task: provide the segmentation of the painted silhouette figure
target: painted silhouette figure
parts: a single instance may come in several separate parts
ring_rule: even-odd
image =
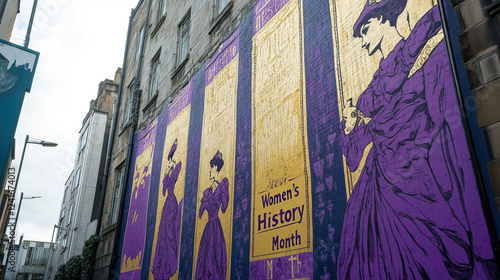
[[[142,171],[138,170],[136,165],[136,167],[133,186],[131,194],[130,207],[127,219],[126,238],[126,248],[122,261],[122,269],[124,272],[139,269],[144,255],[143,250],[145,236],[145,232],[142,230],[147,219],[147,208],[143,206],[147,205],[149,186],[150,186],[151,174],[150,166],[152,161],[153,151],[155,149],[152,149],[150,156]]]
[[[482,212],[462,126],[455,121],[460,120],[438,8],[434,7],[420,18],[405,40],[400,35],[394,25],[407,4],[402,0],[368,0],[354,27],[354,36],[362,38],[362,46],[371,55],[380,52],[383,58],[367,89],[359,97],[356,105],[344,108],[341,126],[341,148],[350,170],[355,171],[359,165],[367,145],[373,141],[373,147],[369,153],[364,167],[348,203],[344,218],[338,262],[338,279],[497,279],[493,257]]]
[[[162,193],[166,198],[162,211],[158,234],[154,261],[152,269],[152,273],[155,280],[168,280],[176,273],[178,266],[179,240],[182,206],[182,201],[178,203],[174,190],[177,181],[182,167],[182,162],[176,163],[173,158],[175,152],[177,148],[177,138],[173,144],[168,155],[168,163],[167,172],[163,179],[163,184]]]
[[[211,279],[226,280],[227,260],[226,245],[223,231],[219,217],[219,209],[221,209],[223,214],[227,211],[229,200],[228,190],[229,184],[227,177],[220,182],[218,180],[219,173],[224,164],[222,154],[218,150],[210,162],[211,168],[209,172],[209,177],[212,182],[210,187],[203,192],[203,197],[200,205],[199,216],[200,220],[206,210],[207,212],[209,221],[206,225],[201,238],[197,260],[195,279]]]

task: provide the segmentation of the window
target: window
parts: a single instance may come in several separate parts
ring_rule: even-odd
[[[88,129],[87,127],[82,135],[80,142],[81,143],[80,146],[80,150],[83,150],[86,145],[87,141],[88,133]]]
[[[69,187],[67,185],[64,192],[63,200],[62,204],[63,202],[63,205],[66,199],[67,193]]]
[[[190,21],[190,17],[189,13],[185,17],[184,19],[179,26],[179,39],[178,48],[177,65],[181,65],[187,58],[189,49],[189,37]]]
[[[73,190],[77,188],[79,184],[80,178],[81,168],[79,168],[75,175],[73,185]]]
[[[152,97],[157,93],[158,87],[159,66],[160,62],[159,55],[158,55],[153,59],[152,63],[151,67],[152,67],[151,71],[150,90],[150,97]]]
[[[67,221],[66,226],[70,224],[71,223],[72,215],[73,208],[73,204],[72,204],[69,209],[68,213],[68,217]]]
[[[143,44],[143,40],[144,36],[145,28],[146,27],[142,26],[140,31],[137,35],[140,37],[136,38],[136,46],[134,64],[135,64],[139,62],[141,50]]]
[[[48,260],[49,252],[49,248],[46,248],[39,246],[34,247],[30,246],[27,251],[25,263],[25,265],[30,266],[36,266],[41,267],[46,265]]]
[[[112,198],[112,201],[110,213],[108,221],[108,225],[112,225],[116,223],[117,217],[119,198],[121,189],[123,166],[121,166],[116,170],[115,179],[115,185]]]
[[[60,219],[59,222],[59,226],[62,225],[63,221],[64,221],[65,213],[65,209],[64,207],[61,211]]]
[[[133,93],[134,81],[132,81],[130,85],[128,87],[127,97],[127,101],[124,117],[125,115],[124,123],[127,123],[131,116],[133,107]]]
[[[82,134],[82,135],[79,142],[78,153],[78,159],[80,159],[83,151],[86,145],[88,136],[88,128],[86,128]]]
[[[216,0],[217,2],[217,10],[218,10],[217,14],[220,14],[228,4],[231,1],[229,0]]]
[[[159,0],[158,4],[157,17],[157,22],[159,22],[166,13],[166,0]]]

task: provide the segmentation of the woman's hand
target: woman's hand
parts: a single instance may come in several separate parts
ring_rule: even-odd
[[[350,133],[354,128],[356,126],[357,120],[359,116],[359,111],[356,107],[352,106],[348,106],[344,108],[343,113],[343,120],[345,120],[345,127],[344,131],[346,135]]]

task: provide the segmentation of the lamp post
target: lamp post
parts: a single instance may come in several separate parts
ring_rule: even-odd
[[[50,274],[52,274],[52,261],[55,249],[54,246],[54,242],[53,240],[56,227],[57,228],[61,230],[65,230],[64,228],[55,224],[54,223],[53,231],[51,239],[50,247],[49,256],[45,269],[44,278],[44,280],[49,279],[51,278]],[[50,264],[50,269],[49,267]]]
[[[26,137],[20,162],[18,169],[17,176],[15,183],[14,188],[10,195],[9,201],[14,200],[16,194],[18,182],[19,182],[21,172],[25,154],[27,144],[36,144],[41,145],[45,147],[55,147],[59,144],[53,142],[41,140],[40,139],[30,138],[28,134]],[[15,219],[15,223],[10,226],[15,235],[15,231],[17,226],[17,222],[19,214],[21,204],[23,197],[23,193],[21,193],[21,197],[20,199],[16,217]],[[12,249],[12,245],[15,241],[15,236],[11,240],[9,248],[9,254]],[[39,196],[37,197],[27,197],[23,199],[28,199],[40,198]],[[6,225],[2,236],[5,236],[7,229]],[[5,273],[4,276],[5,278]]]

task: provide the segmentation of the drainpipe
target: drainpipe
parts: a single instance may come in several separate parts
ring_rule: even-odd
[[[128,172],[130,169],[131,156],[133,144],[133,141],[138,122],[139,104],[140,98],[142,91],[140,88],[140,78],[142,67],[145,45],[146,45],[147,31],[149,23],[150,13],[152,1],[149,0],[147,10],[146,21],[145,19],[144,30],[140,52],[140,57],[134,84],[133,108],[131,124],[126,157],[125,167],[127,172],[123,172],[124,179],[121,181],[125,182],[123,190],[120,195],[120,204],[113,244],[113,251],[111,259],[111,266],[113,266],[120,257],[117,253],[117,249],[119,240],[119,232],[121,227],[123,216],[123,209],[125,202],[126,187],[128,184]],[[110,267],[108,279],[113,279],[113,269]]]
[[[465,133],[475,174],[478,187],[478,191],[482,202],[482,207],[486,220],[494,255],[497,261],[497,263],[500,262],[500,246],[496,233],[491,210],[489,206],[487,193],[486,193],[479,167],[478,162],[477,154],[476,154],[471,135],[471,131],[464,108],[463,95],[460,86],[457,67],[454,58],[452,47],[451,38],[444,5],[443,0],[439,0],[438,3],[446,45],[455,87],[458,96],[457,100],[458,100],[463,125],[465,129],[466,133]]]
[[[132,20],[133,8],[129,20],[128,29],[126,37],[126,43],[125,50],[122,67],[122,72],[121,76],[118,90],[118,94],[113,112],[112,122],[111,120],[110,134],[108,140],[107,149],[103,179],[101,185],[101,193],[99,203],[98,216],[96,230],[96,236],[100,236],[102,218],[104,207],[105,194],[107,189],[107,183],[109,176],[109,172],[114,140],[116,132],[116,125],[118,120],[124,81],[124,74],[126,71],[127,59],[127,55],[129,47],[130,33],[132,22]],[[90,279],[94,278],[93,277],[93,266],[95,262],[96,258],[97,246],[93,248],[92,260],[91,261],[92,266],[90,275]]]

